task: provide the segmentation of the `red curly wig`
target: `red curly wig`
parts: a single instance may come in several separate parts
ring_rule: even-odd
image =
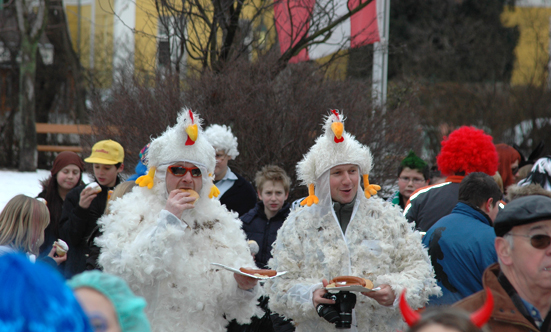
[[[498,155],[491,136],[484,133],[484,131],[470,126],[463,126],[453,132],[441,142],[442,147],[440,153],[437,158],[438,167],[441,172],[448,175],[459,174],[463,172],[467,175],[473,172],[483,172],[491,176],[496,173],[498,165]]]

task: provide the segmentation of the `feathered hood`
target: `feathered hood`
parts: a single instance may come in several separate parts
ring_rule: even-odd
[[[216,162],[215,157],[215,150],[207,140],[202,130],[202,120],[198,114],[188,109],[184,108],[178,115],[177,122],[173,127],[168,127],[163,134],[151,141],[147,154],[148,174],[137,179],[136,182],[141,186],[148,186],[149,189],[153,189],[157,194],[166,195],[166,171],[168,166],[177,162],[187,162],[192,163],[201,169],[202,173],[203,187],[200,194],[201,197],[208,196],[217,195],[217,190],[212,181],[215,166]]]
[[[324,172],[337,165],[350,164],[358,165],[360,169],[361,174],[369,174],[372,168],[372,156],[368,147],[358,142],[354,136],[344,131],[344,116],[337,110],[332,110],[330,114],[325,118],[324,129],[324,133],[316,139],[315,144],[311,147],[309,151],[297,165],[297,177],[306,185],[314,183]]]

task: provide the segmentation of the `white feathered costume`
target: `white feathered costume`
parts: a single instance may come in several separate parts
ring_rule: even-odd
[[[321,280],[346,275],[363,277],[373,281],[374,285],[389,284],[398,299],[403,288],[407,288],[407,299],[413,308],[423,307],[430,295],[439,293],[426,249],[422,247],[420,234],[412,229],[398,208],[377,197],[366,198],[359,184],[352,216],[344,235],[334,212],[329,186],[330,170],[334,166],[346,164],[358,165],[362,174],[370,173],[372,159],[369,149],[361,144],[351,135],[345,132],[342,139],[335,139],[330,127],[336,116],[342,122],[342,116],[335,112],[326,119],[325,132],[297,166],[298,176],[306,185],[315,182],[315,196],[320,199],[318,204],[300,208],[292,212],[279,231],[272,251],[273,257],[268,264],[270,268],[288,273],[267,283],[265,289],[270,297],[270,309],[291,319],[297,324],[297,331],[335,331],[335,326],[318,316],[312,301],[313,291],[322,287]],[[385,307],[368,297],[358,293],[353,316],[353,327],[348,331],[393,332],[406,327],[397,308],[397,301],[391,307]]]
[[[106,272],[119,276],[126,280],[134,292],[147,300],[146,313],[154,331],[224,331],[228,321],[235,318],[240,323],[249,322],[251,316],[258,314],[256,299],[261,295],[260,287],[256,286],[251,292],[239,289],[232,272],[210,265],[214,262],[238,268],[255,266],[237,216],[231,213],[216,200],[208,198],[217,192],[211,178],[215,164],[215,151],[202,135],[200,119],[188,109],[179,114],[177,124],[152,141],[148,153],[149,172],[142,184],[151,187],[135,187],[133,191],[110,205],[110,214],[101,218],[98,223],[102,225],[103,235],[95,241],[101,248],[99,262]],[[193,209],[185,210],[180,219],[164,209],[168,196],[165,179],[168,166],[179,161],[192,162],[202,170],[202,189]]]

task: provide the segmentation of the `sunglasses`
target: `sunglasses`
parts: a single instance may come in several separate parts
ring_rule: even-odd
[[[192,177],[196,178],[201,176],[202,174],[200,169],[196,167],[189,168],[187,167],[175,165],[170,165],[172,166],[168,166],[168,171],[173,175],[177,177],[182,177],[186,175],[188,171],[189,171]]]
[[[539,234],[531,236],[530,235],[526,235],[509,233],[509,235],[516,236],[520,236],[525,237],[530,239],[530,242],[533,247],[537,249],[546,249],[551,243],[551,236],[544,234]]]

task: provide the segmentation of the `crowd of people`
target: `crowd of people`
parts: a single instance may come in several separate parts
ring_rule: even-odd
[[[59,152],[37,198],[15,195],[0,213],[0,331],[242,331],[371,331],[392,332],[551,331],[551,156],[526,158],[512,146],[495,143],[491,136],[473,127],[461,126],[444,139],[434,168],[411,150],[397,166],[397,191],[387,199],[380,196],[381,187],[369,182],[374,160],[368,147],[346,131],[343,113],[333,110],[324,118],[323,132],[297,165],[297,179],[308,188],[308,196],[290,204],[291,177],[277,164],[260,166],[253,184],[227,166],[239,156],[237,138],[227,125],[212,124],[205,129],[200,114],[183,108],[173,126],[147,144],[141,152],[135,175],[123,181],[125,148],[113,140],[98,141],[84,160],[74,152]],[[85,186],[82,180],[86,163],[93,169],[93,182]]]

